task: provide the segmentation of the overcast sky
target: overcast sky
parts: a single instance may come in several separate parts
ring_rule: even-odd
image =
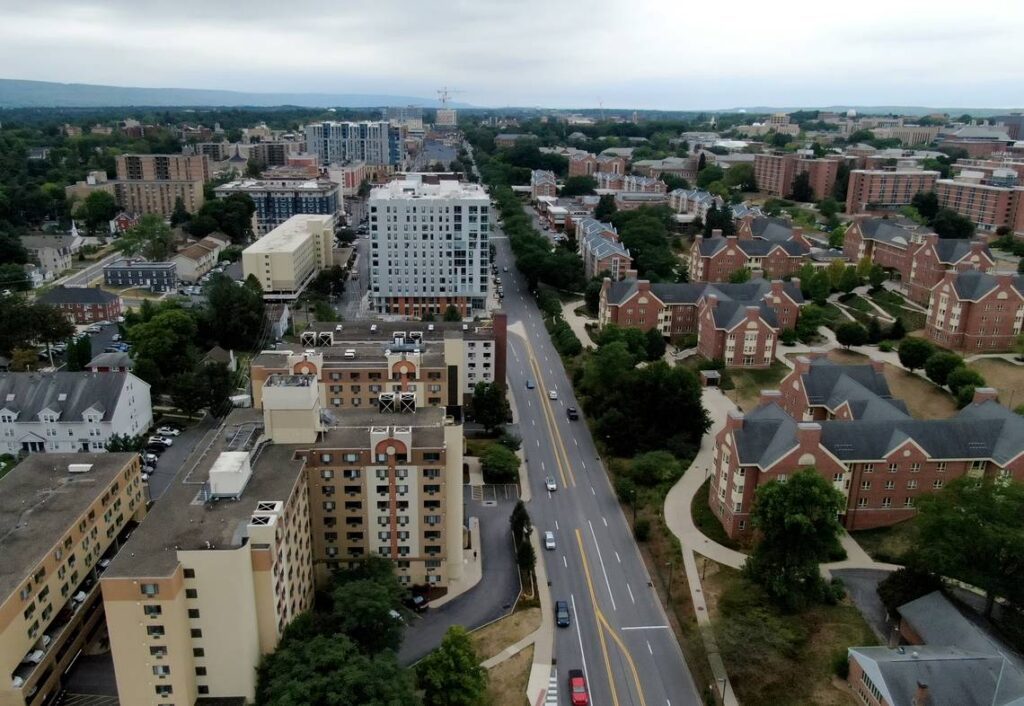
[[[432,98],[443,85],[460,89],[457,101],[483,106],[612,107],[686,109],[742,106],[919,105],[950,107],[1021,107],[1024,103],[1024,1],[977,5],[947,0],[862,0],[853,4],[799,0],[703,2],[688,0],[399,0],[272,0],[48,0],[44,2],[0,0],[0,77],[129,86],[203,88],[274,92],[381,93]]]

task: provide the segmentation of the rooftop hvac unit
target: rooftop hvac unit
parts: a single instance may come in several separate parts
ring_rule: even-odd
[[[397,409],[397,402],[395,393],[381,393],[379,399],[379,409],[380,413],[395,413]]]
[[[329,331],[323,331],[319,333],[317,345],[322,346],[332,346],[334,342],[334,336],[333,332]]]
[[[399,400],[399,409],[400,413],[414,413],[416,410],[416,406],[415,393],[409,392],[401,392]]]
[[[300,341],[301,345],[306,346],[315,346],[317,338],[317,332],[313,331],[303,331],[300,335]]]
[[[93,464],[79,463],[73,463],[68,465],[68,472],[71,473],[76,474],[86,473],[91,470]]]

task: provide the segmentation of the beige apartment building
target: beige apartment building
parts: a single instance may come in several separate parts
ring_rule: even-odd
[[[115,192],[119,205],[128,212],[142,214],[154,213],[168,218],[173,211],[176,199],[180,197],[188,213],[194,213],[202,206],[204,199],[203,184],[211,178],[207,155],[188,155],[130,154],[116,156],[116,173]]]
[[[332,264],[332,251],[334,240],[334,214],[299,214],[290,218],[245,249],[241,255],[244,277],[254,276],[262,286],[265,300],[295,300],[319,271]]]
[[[495,311],[491,320],[473,323],[449,322],[422,323],[412,322],[355,321],[338,324],[316,324],[300,333],[300,345],[261,352],[252,360],[251,371],[254,407],[263,408],[263,383],[272,374],[307,374],[317,377],[320,405],[332,414],[351,409],[359,411],[385,409],[404,400],[415,403],[416,407],[444,407],[448,414],[459,420],[476,384],[483,382],[504,385],[507,361],[507,315]]]
[[[0,704],[7,706],[34,706],[49,703],[62,688],[65,671],[85,647],[103,637],[104,615],[98,579],[133,528],[146,514],[146,502],[137,453],[69,453],[65,454],[32,454],[0,480],[0,687]]]

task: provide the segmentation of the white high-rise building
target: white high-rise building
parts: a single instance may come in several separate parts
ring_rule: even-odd
[[[376,312],[398,314],[419,318],[430,313],[442,315],[449,306],[454,306],[465,316],[486,308],[489,274],[490,200],[481,185],[447,179],[431,174],[409,174],[371,192],[368,205],[371,244],[370,295]]]
[[[326,121],[306,125],[304,129],[308,152],[318,155],[321,165],[359,161],[377,165],[400,165],[406,157],[402,130],[386,121],[337,122]]]

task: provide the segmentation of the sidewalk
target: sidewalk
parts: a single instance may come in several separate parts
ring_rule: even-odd
[[[463,574],[457,578],[450,578],[448,592],[443,596],[431,602],[431,607],[436,608],[441,606],[459,596],[478,584],[482,577],[482,551],[479,526],[479,519],[475,517],[469,517],[469,527],[470,543],[468,548],[463,549]]]
[[[596,319],[592,319],[576,314],[574,310],[579,307],[584,305],[584,299],[580,299],[562,303],[562,316],[580,341],[584,349],[594,349],[595,347],[591,340],[590,336],[585,327],[586,323],[597,323]]]

